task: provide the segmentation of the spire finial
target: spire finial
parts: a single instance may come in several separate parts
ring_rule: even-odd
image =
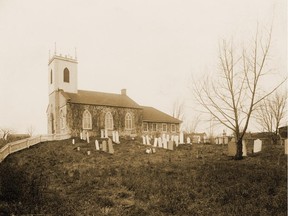
[[[48,60],[49,62],[51,57],[50,56],[50,48],[49,50],[49,56]]]

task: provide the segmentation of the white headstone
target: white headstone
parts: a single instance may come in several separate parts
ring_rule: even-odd
[[[158,140],[155,135],[154,141],[154,145],[152,146],[157,147],[157,140]]]
[[[262,149],[262,141],[260,139],[256,139],[254,142],[253,151],[255,153],[260,152]]]
[[[104,129],[101,129],[101,138],[105,138],[104,135],[105,137],[104,131],[105,133]]]
[[[117,130],[115,133],[115,142],[118,144],[120,144],[119,138],[119,134]]]
[[[288,154],[288,139],[286,138],[284,142],[284,149],[285,147],[284,152],[286,154]]]
[[[146,143],[147,145],[151,145],[150,142],[150,138],[147,134],[146,137]]]
[[[190,137],[187,137],[187,144],[191,144],[191,140]]]
[[[80,139],[83,140],[83,134],[84,133],[80,132]]]
[[[174,136],[174,140],[175,142],[177,148],[179,144],[179,137],[178,136]]]
[[[162,140],[167,137],[166,136],[165,134],[162,134]]]
[[[91,153],[91,151],[87,151],[87,155],[90,155]]]
[[[167,149],[168,148],[167,143],[167,141],[165,137],[162,142],[163,142],[163,148]]]
[[[108,138],[108,131],[109,130],[105,129],[105,138]]]
[[[174,141],[174,137],[176,136],[172,135],[171,136],[171,140]]]
[[[146,140],[145,136],[142,136],[142,141],[145,146],[146,144]]]
[[[98,140],[95,140],[95,146],[96,150],[100,150],[99,145],[99,144]]]
[[[180,132],[180,143],[178,144],[184,144],[184,136],[183,132]]]
[[[72,143],[74,146],[75,142],[75,139],[72,139]]]
[[[116,136],[115,131],[112,131],[112,140],[115,144],[116,140]]]
[[[158,139],[158,145],[161,149],[162,147],[162,140],[160,136]]]
[[[152,148],[152,153],[156,153],[156,149],[154,148]]]
[[[77,151],[80,151],[80,147],[77,147]]]
[[[88,131],[86,135],[87,139],[87,143],[90,143],[90,139]]]

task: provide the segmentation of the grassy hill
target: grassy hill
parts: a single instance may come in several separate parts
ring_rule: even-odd
[[[114,145],[115,153],[111,155],[105,152],[95,151],[94,139],[88,144],[77,139],[74,146],[71,140],[43,143],[9,156],[0,165],[0,215],[42,214],[53,215],[182,215],[287,215],[287,158],[284,154],[283,146],[266,145],[261,153],[250,156],[241,161],[235,161],[226,156],[227,146],[213,145],[183,145],[172,151],[157,148],[155,154],[145,154],[145,146],[136,140],[121,140],[121,144]],[[87,155],[87,150],[91,150],[91,155]],[[81,148],[78,152],[77,146]]]

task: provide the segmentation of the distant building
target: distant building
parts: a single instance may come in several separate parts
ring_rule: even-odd
[[[208,143],[209,141],[207,136],[205,132],[201,133],[197,133],[196,132],[192,133],[186,133],[185,136],[190,138],[193,144],[194,143]]]
[[[78,71],[77,67],[78,63],[76,58],[58,55],[55,54],[48,62],[48,69],[49,103],[47,108],[48,130],[48,134],[66,134],[77,135],[81,132],[89,131],[89,135],[99,135],[102,128],[107,130],[111,134],[113,130],[117,130],[120,135],[129,135],[133,136],[145,133],[150,134],[162,133],[169,134],[175,134],[179,132],[181,121],[152,107],[141,106],[129,97],[127,95],[126,89],[122,89],[120,94],[109,93],[81,90],[79,90],[77,84],[78,82],[77,77]]]

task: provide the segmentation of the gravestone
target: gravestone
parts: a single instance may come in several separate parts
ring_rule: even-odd
[[[116,136],[115,131],[112,131],[112,140],[115,144],[116,140]]]
[[[162,134],[162,140],[167,137],[166,136],[165,134]]]
[[[169,150],[173,150],[173,141],[171,140],[169,141],[168,142],[168,148]]]
[[[170,137],[168,133],[166,137],[167,141],[169,141]]]
[[[163,141],[163,148],[166,149],[167,149],[167,142],[166,138],[163,138],[162,143]]]
[[[184,136],[183,132],[180,132],[180,143],[178,144],[184,144]]]
[[[87,155],[90,155],[91,153],[91,151],[87,151]]]
[[[107,152],[107,144],[106,140],[103,140],[102,143],[102,151]]]
[[[152,148],[152,152],[153,154],[156,153],[156,149],[154,148]]]
[[[177,148],[179,144],[179,137],[178,136],[174,136],[174,140],[175,142]]]
[[[242,143],[242,152],[243,152],[242,156],[247,156],[247,148],[245,140],[243,140]]]
[[[145,146],[146,144],[146,140],[145,136],[142,136],[142,141]]]
[[[255,139],[257,140],[254,140],[253,152],[256,153],[261,151],[262,149],[262,141],[259,139]]]
[[[101,138],[104,138],[105,134],[105,133],[104,129],[101,129]]]
[[[115,133],[115,143],[120,144],[119,138],[119,134],[117,130]]]
[[[190,137],[187,137],[187,144],[191,144],[191,140]]]
[[[108,142],[108,153],[113,154],[114,154],[114,150],[112,142],[112,141],[109,137]]]
[[[174,141],[174,135],[171,135],[171,140]]]
[[[158,139],[158,145],[161,149],[162,147],[162,140],[160,136]]]
[[[284,150],[285,154],[288,154],[288,139],[285,139],[284,144]]]
[[[84,133],[80,132],[80,140],[83,140],[83,134]]]
[[[82,135],[83,133],[83,140],[86,140],[87,138],[86,132],[83,131]]]
[[[80,151],[80,147],[77,147],[77,151]]]
[[[99,145],[99,144],[98,140],[95,140],[95,146],[96,150],[100,150]]]
[[[74,146],[75,142],[75,139],[72,139],[72,143]]]
[[[154,141],[154,145],[152,146],[157,147],[157,140],[158,140],[155,135]]]
[[[150,142],[150,138],[147,134],[146,137],[146,143],[147,145],[151,145]]]
[[[145,151],[146,155],[147,154],[153,153],[152,152],[151,148],[147,148]]]
[[[228,144],[228,156],[235,156],[237,151],[236,143],[234,137]]]
[[[104,132],[105,132],[105,138],[108,138],[108,130],[106,128]]]
[[[87,137],[87,143],[90,143],[90,139],[88,131],[86,135]]]

